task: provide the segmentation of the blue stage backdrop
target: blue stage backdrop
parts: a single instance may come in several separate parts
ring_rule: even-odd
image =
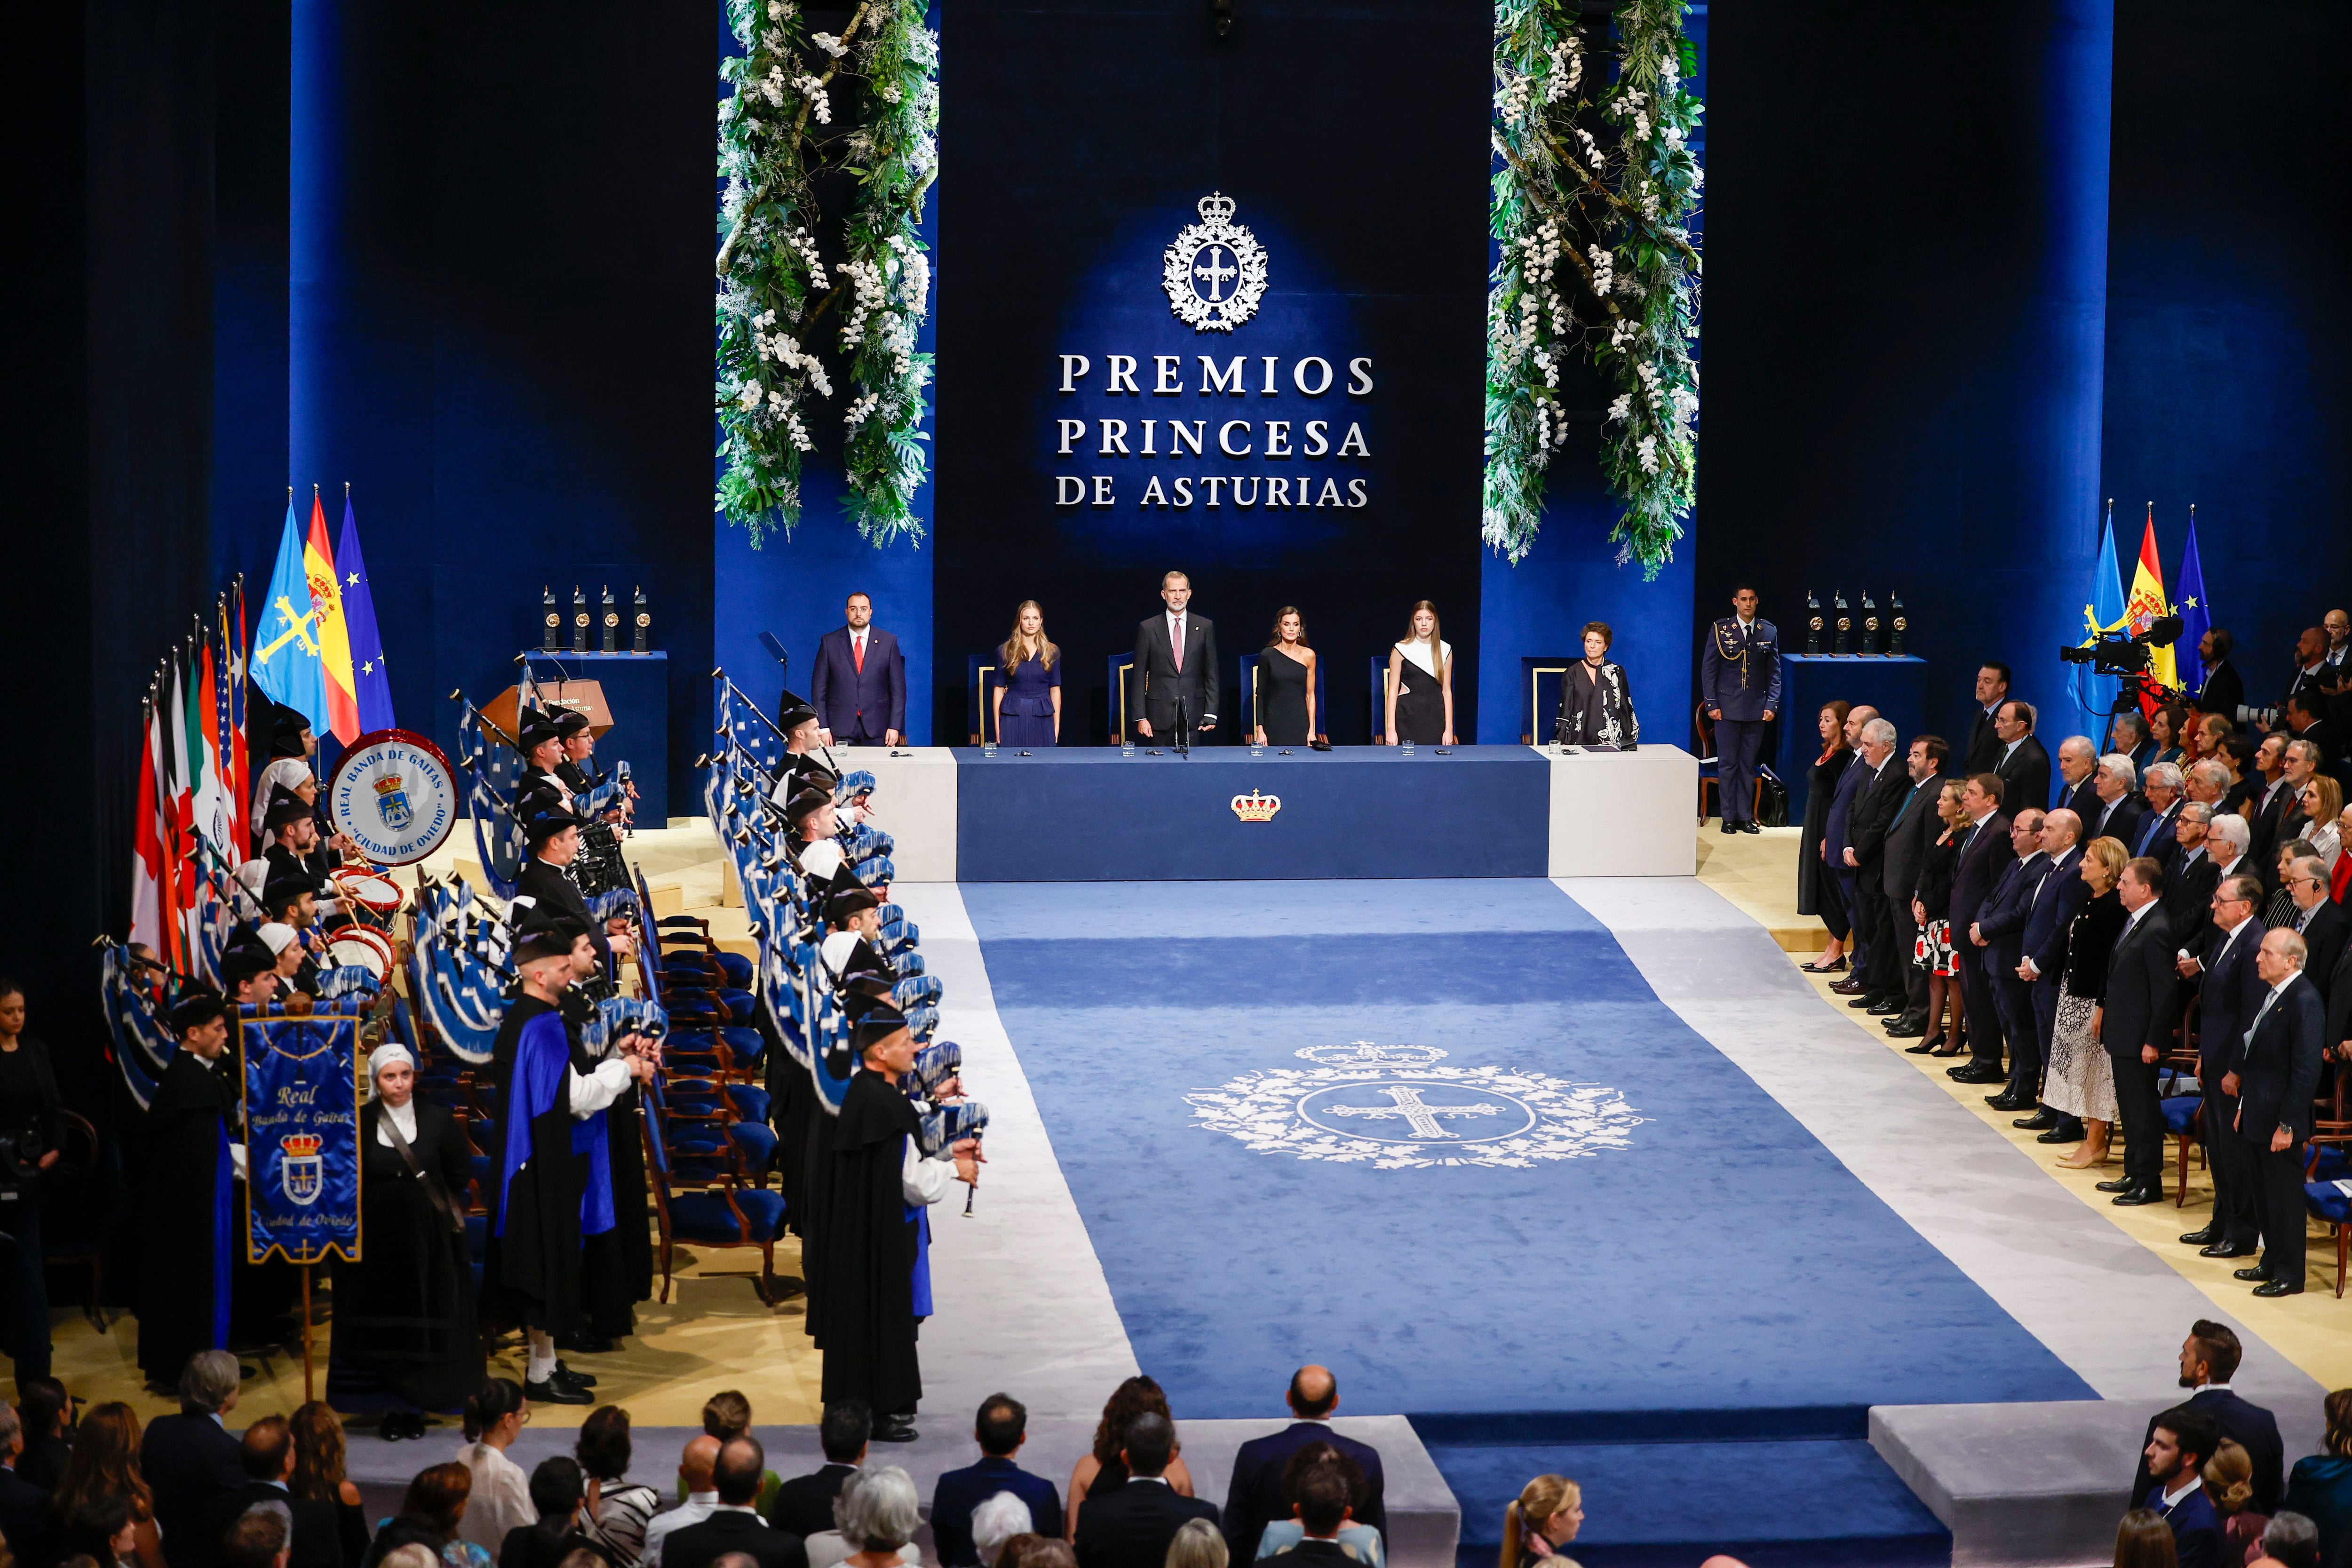
[[[1167,567],[1191,573],[1197,612],[1216,622],[1225,681],[1238,655],[1263,646],[1278,606],[1296,604],[1328,668],[1328,732],[1341,743],[1369,739],[1368,659],[1404,632],[1413,600],[1433,599],[1456,656],[1457,726],[1468,740],[1478,708],[1481,463],[1490,19],[1485,10],[1425,0],[1296,0],[1248,6],[1222,40],[1199,0],[1080,0],[1045,11],[1015,0],[961,0],[944,14],[935,734],[960,740],[965,658],[1002,641],[1023,598],[1041,600],[1048,631],[1066,652],[1065,739],[1105,738],[1104,655],[1132,644]],[[1265,253],[1264,300],[1233,331],[1199,330],[1176,318],[1163,286],[1163,255],[1219,192]],[[1180,289],[1223,301],[1248,281],[1230,247],[1174,272]]]

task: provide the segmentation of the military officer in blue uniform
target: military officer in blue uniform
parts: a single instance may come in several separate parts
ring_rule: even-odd
[[[1734,616],[1716,620],[1708,629],[1702,659],[1701,695],[1706,711],[1714,725],[1724,833],[1761,831],[1753,819],[1757,769],[1764,727],[1775,718],[1780,701],[1782,676],[1776,627],[1757,615],[1760,595],[1745,584],[1733,595]]]

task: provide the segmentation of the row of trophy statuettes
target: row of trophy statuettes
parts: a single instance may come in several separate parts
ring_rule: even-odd
[[[576,584],[572,602],[569,649],[575,653],[588,653],[592,616],[589,602],[582,587]],[[565,621],[551,584],[543,588],[541,613],[542,627],[542,652],[560,651]],[[602,653],[618,653],[621,616],[613,590],[607,585],[603,589],[600,621]],[[651,620],[645,591],[639,584],[634,592],[632,653],[647,653]]]
[[[1809,590],[1806,600],[1806,655],[1822,655],[1822,634],[1826,628],[1833,633],[1833,645],[1829,651],[1832,657],[1904,657],[1907,620],[1900,595],[1890,591],[1884,614],[1868,591],[1863,591],[1858,619],[1842,590],[1832,592],[1833,605],[1826,616],[1819,599]]]

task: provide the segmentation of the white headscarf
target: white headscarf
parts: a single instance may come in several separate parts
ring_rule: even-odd
[[[278,921],[265,921],[257,926],[256,933],[274,955],[279,955],[297,940],[297,932],[292,926]]]
[[[394,1042],[388,1042],[375,1047],[369,1058],[370,1080],[372,1087],[380,1074],[388,1068],[395,1066],[406,1066],[414,1072],[416,1066],[415,1058],[405,1047]]]
[[[312,781],[313,776],[306,760],[301,758],[279,758],[268,763],[259,777],[253,804],[252,819],[257,830],[266,815],[274,789],[281,785],[290,793],[305,783]]]

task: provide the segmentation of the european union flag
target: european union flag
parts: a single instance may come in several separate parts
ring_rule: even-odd
[[[2195,528],[2195,506],[2191,505],[2185,549],[2173,595],[2174,607],[2183,625],[2182,634],[2173,648],[2179,682],[2192,699],[2200,694],[2206,674],[2198,646],[2211,626]]]
[[[248,668],[249,679],[276,701],[307,717],[315,734],[324,735],[331,731],[317,623],[304,557],[305,537],[289,498],[282,538],[265,602],[257,625]]]
[[[383,643],[373,605],[371,586],[362,553],[352,500],[347,489],[345,511],[335,552],[335,568],[341,580],[341,599],[351,654],[360,730],[364,733],[395,727]]]

